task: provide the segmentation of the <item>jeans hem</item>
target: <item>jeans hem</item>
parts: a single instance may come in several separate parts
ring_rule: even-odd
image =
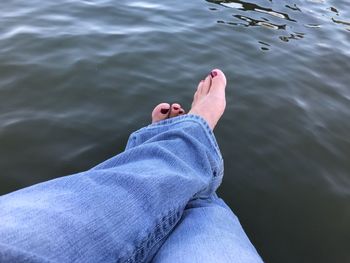
[[[165,127],[179,123],[184,122],[193,122],[198,124],[202,127],[205,132],[206,136],[209,140],[214,151],[220,163],[222,163],[223,159],[217,142],[214,134],[209,125],[205,119],[198,115],[190,114],[185,114],[187,115],[183,115],[163,120],[149,125],[133,133],[133,135],[136,135],[145,131],[155,129],[161,127],[159,126]]]

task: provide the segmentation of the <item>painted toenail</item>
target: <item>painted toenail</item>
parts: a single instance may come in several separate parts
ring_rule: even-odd
[[[165,114],[169,112],[169,109],[166,109],[164,108],[160,110],[162,114]]]
[[[181,110],[180,109],[179,114],[183,114],[185,112]]]
[[[216,77],[218,74],[216,71],[213,71],[210,73],[212,78]]]
[[[178,110],[180,108],[175,106],[173,108],[174,110]]]

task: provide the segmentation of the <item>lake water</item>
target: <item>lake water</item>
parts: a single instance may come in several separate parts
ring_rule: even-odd
[[[220,68],[228,75],[227,110],[215,132],[225,160],[225,179],[219,192],[239,217],[248,235],[265,261],[274,263],[317,262],[350,262],[350,22],[350,10],[348,0],[312,0],[306,1],[290,0],[210,1],[199,0],[189,1],[141,1],[85,0],[67,1],[12,0],[1,3],[0,27],[0,194],[53,178],[85,170],[122,151],[131,132],[149,123],[152,108],[160,102],[180,102],[188,110],[197,83],[214,67]]]

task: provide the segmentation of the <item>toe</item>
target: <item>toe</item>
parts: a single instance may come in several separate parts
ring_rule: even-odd
[[[179,112],[181,108],[181,105],[177,103],[173,103],[171,106],[169,117],[175,117],[179,115]]]
[[[154,109],[152,113],[152,123],[160,121],[165,119],[168,118],[170,110],[170,104],[166,103],[159,103]]]
[[[181,115],[185,114],[185,110],[182,108],[180,108],[179,113],[179,115]]]
[[[210,74],[205,78],[205,79],[202,86],[201,93],[202,95],[206,95],[209,91],[211,84],[212,78]]]
[[[224,95],[225,91],[226,83],[226,79],[225,75],[222,71],[218,69],[214,69],[211,73],[211,84],[209,92],[216,95]]]
[[[200,93],[202,89],[204,82],[204,80],[201,80],[198,85],[197,88],[197,92]]]
[[[197,103],[198,99],[198,93],[200,92],[196,91],[194,95],[194,96],[191,107],[192,107]]]

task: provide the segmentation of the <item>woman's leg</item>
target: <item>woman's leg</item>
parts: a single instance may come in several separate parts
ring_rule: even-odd
[[[175,263],[179,262],[186,263],[204,263],[209,262],[232,263],[263,263],[256,250],[249,240],[240,224],[238,219],[224,202],[214,194],[210,198],[192,200],[187,206],[179,223],[167,239],[154,258],[153,263]]]
[[[225,91],[226,79],[221,71],[217,70],[199,84],[190,114],[160,121],[142,129],[132,134],[124,152],[88,171],[38,184],[0,197],[0,262],[43,262],[47,261],[64,262],[142,262],[150,260],[180,219],[185,207],[189,201],[198,198],[207,198],[213,194],[221,181],[223,172],[222,158],[212,132],[213,128],[223,112],[225,105]]]

